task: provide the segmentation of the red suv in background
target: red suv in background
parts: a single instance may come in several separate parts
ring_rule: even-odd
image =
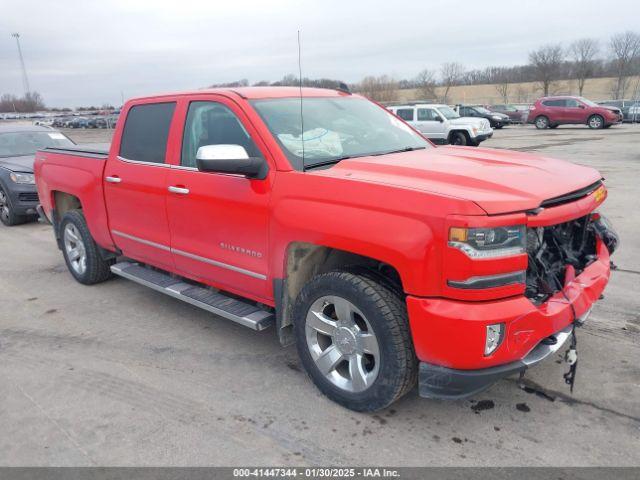
[[[564,96],[555,96],[553,97],[544,97],[537,100],[529,113],[528,123],[533,123],[539,129],[554,128],[562,124],[585,124],[593,129],[606,128],[622,122],[622,111],[615,107],[600,105],[582,97]]]

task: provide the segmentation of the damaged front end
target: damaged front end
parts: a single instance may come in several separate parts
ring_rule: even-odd
[[[527,252],[529,261],[527,270],[525,296],[535,304],[541,304],[557,292],[563,289],[567,279],[567,275],[574,277],[578,275],[589,265],[597,259],[596,248],[597,237],[601,239],[607,248],[610,254],[614,252],[619,242],[619,237],[605,217],[596,212],[571,221],[550,226],[527,228]]]

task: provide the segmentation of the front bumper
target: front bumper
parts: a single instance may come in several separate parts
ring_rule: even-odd
[[[477,143],[479,143],[488,139],[492,137],[493,136],[493,132],[492,131],[487,133],[482,133],[475,136],[473,140]]]
[[[22,184],[12,183],[8,189],[7,193],[10,199],[11,206],[15,213],[19,215],[31,215],[37,213],[36,209],[39,202],[37,189],[35,185],[29,184]]]
[[[545,339],[536,345],[534,349],[522,359],[508,364],[476,370],[457,370],[421,362],[419,368],[419,393],[421,397],[444,399],[458,399],[465,398],[483,391],[502,378],[524,371],[528,368],[537,364],[562,348],[571,335],[573,326],[569,325],[551,336],[551,343]],[[581,324],[585,322],[590,313],[590,309],[576,321]]]
[[[542,304],[536,305],[523,295],[499,300],[477,302],[459,301],[441,298],[423,298],[407,296],[407,305],[413,341],[418,359],[426,366],[421,366],[421,390],[433,396],[448,398],[463,397],[487,387],[496,380],[540,361],[544,356],[532,363],[530,355],[538,356],[537,350],[544,339],[570,328],[576,317],[584,317],[606,288],[610,274],[610,262],[608,250],[602,241],[598,241],[597,248],[598,258],[584,269],[582,273]],[[491,355],[484,355],[486,326],[499,323],[504,323],[504,337],[499,347]],[[450,382],[452,391],[443,390],[442,383]],[[471,382],[467,378],[477,378]]]

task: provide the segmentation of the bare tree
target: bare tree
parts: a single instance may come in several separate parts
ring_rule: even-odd
[[[392,78],[386,75],[376,77],[374,76],[366,76],[360,83],[358,90],[361,93],[366,97],[372,100],[380,102],[388,102],[397,100],[398,94],[398,82]]]
[[[513,78],[512,77],[512,73],[509,68],[498,67],[493,70],[490,77],[491,84],[492,82],[496,91],[500,96],[504,104],[508,103],[510,89]]]
[[[630,31],[615,35],[611,38],[609,46],[612,54],[616,77],[612,90],[614,97],[623,99],[630,82],[630,76],[638,72],[640,60],[640,34]]]
[[[422,99],[427,100],[435,100],[437,97],[435,90],[436,86],[435,73],[428,69],[423,69],[417,76],[415,80],[415,84],[419,92]]]
[[[599,45],[597,40],[589,38],[583,38],[572,43],[568,49],[573,61],[573,73],[577,81],[579,95],[582,96],[585,84],[587,79],[593,76],[595,68],[595,58],[599,50]]]
[[[441,69],[442,84],[444,88],[442,99],[442,103],[448,103],[448,97],[450,89],[452,86],[460,84],[465,72],[465,68],[462,64],[455,62],[450,62],[442,64]]]
[[[548,96],[554,83],[558,80],[564,56],[564,53],[561,45],[546,45],[530,53],[529,56],[530,63],[535,73],[536,82],[538,83],[538,88],[543,91],[544,96]]]
[[[3,94],[0,98],[0,112],[33,112],[45,109],[44,101],[41,95],[37,92],[29,92],[20,98],[12,94]]]

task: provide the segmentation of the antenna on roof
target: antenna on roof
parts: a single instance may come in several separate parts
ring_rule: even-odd
[[[302,78],[301,57],[301,39],[300,30],[297,31],[298,51],[299,82],[300,104],[301,135],[302,153],[302,168],[304,172],[304,159],[305,155],[304,148],[304,131],[303,108],[303,95],[302,90],[303,82]]]

